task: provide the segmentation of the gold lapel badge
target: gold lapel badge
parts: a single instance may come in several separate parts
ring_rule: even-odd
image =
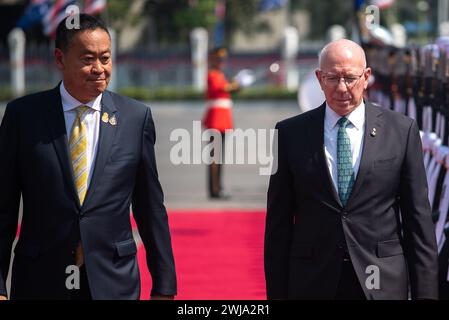
[[[109,119],[109,123],[113,126],[117,125],[117,119],[115,115],[114,115]]]
[[[104,112],[102,116],[102,120],[104,123],[108,123],[109,121],[109,116],[107,112]]]
[[[370,135],[373,137],[375,137],[377,133],[377,132],[376,128],[373,128]]]

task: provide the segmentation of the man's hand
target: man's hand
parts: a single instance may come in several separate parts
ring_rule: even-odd
[[[174,298],[174,296],[172,295],[153,295],[149,298],[152,300],[173,300]]]
[[[8,300],[6,296],[4,296],[0,295],[0,301],[3,301]]]

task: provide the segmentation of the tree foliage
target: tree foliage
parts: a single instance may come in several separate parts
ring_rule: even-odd
[[[147,19],[152,22],[148,25],[152,28],[148,32],[152,33],[155,40],[160,43],[188,43],[190,31],[196,27],[205,27],[212,36],[216,22],[215,10],[216,0],[140,0],[145,2],[144,9],[131,19],[128,16],[130,5],[128,1],[120,0],[108,0],[108,15],[112,24],[119,30],[125,24],[134,23],[136,19]],[[335,24],[343,25],[349,32],[354,15],[353,1],[289,0],[289,13],[294,14],[298,9],[309,13],[311,23],[309,39],[322,39],[329,27]],[[225,28],[226,40],[229,41],[232,34],[235,30],[240,30],[248,34],[256,32],[269,32],[269,26],[255,19],[258,14],[261,0],[226,0]],[[419,0],[397,0],[392,8],[381,12],[381,22],[388,25],[394,22],[401,22],[405,19],[415,21],[419,19],[416,4]],[[428,0],[432,9],[427,16],[429,21],[435,20],[436,10],[436,0]]]

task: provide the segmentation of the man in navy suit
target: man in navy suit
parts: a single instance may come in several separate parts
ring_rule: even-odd
[[[271,176],[268,193],[265,244],[265,271],[268,299],[408,299],[436,299],[438,295],[438,272],[436,243],[428,196],[419,131],[415,121],[400,114],[373,105],[362,99],[371,71],[367,66],[364,51],[356,43],[344,39],[328,44],[320,53],[320,69],[315,72],[327,100],[320,107],[300,115],[278,123],[278,171]]]
[[[91,16],[81,14],[79,29],[66,28],[66,19],[57,28],[55,55],[56,63],[63,76],[63,81],[54,89],[20,98],[8,104],[0,130],[0,297],[7,298],[6,282],[11,256],[11,247],[17,231],[19,206],[21,195],[23,200],[23,215],[19,240],[15,248],[10,295],[11,299],[138,299],[140,295],[140,282],[138,265],[130,220],[130,204],[147,254],[147,262],[153,281],[151,296],[155,298],[172,298],[177,292],[176,276],[166,209],[163,203],[163,192],[158,179],[154,150],[155,130],[150,109],[137,101],[106,91],[111,73],[111,40],[107,29],[101,21]],[[70,266],[77,266],[79,271],[79,290],[67,285]]]

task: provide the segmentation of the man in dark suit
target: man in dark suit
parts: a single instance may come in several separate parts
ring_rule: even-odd
[[[55,55],[57,66],[63,76],[63,81],[55,89],[23,97],[8,103],[0,131],[0,295],[7,296],[5,283],[10,262],[12,244],[17,232],[19,201],[23,198],[23,215],[19,239],[15,248],[10,298],[16,299],[138,299],[140,294],[139,272],[130,220],[130,204],[147,254],[147,262],[153,281],[151,295],[155,298],[171,298],[177,293],[176,277],[166,210],[163,204],[163,194],[158,178],[154,152],[155,130],[150,109],[138,102],[106,90],[112,70],[110,36],[104,24],[92,16],[80,15],[80,28],[70,30],[63,20],[57,29]],[[79,273],[73,272],[73,266],[79,267]]]
[[[265,244],[265,270],[268,299],[408,299],[432,299],[437,299],[437,249],[429,205],[419,132],[415,121],[397,113],[379,108],[362,99],[371,71],[366,65],[365,55],[361,47],[351,41],[343,39],[329,44],[320,53],[320,67],[316,74],[327,101],[318,108],[278,123],[278,171],[271,176],[268,193]]]

